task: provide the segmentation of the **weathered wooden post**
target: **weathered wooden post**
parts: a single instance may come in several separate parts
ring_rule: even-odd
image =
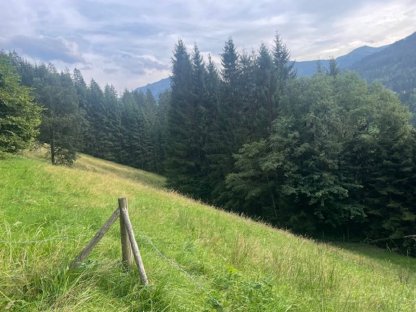
[[[124,219],[120,217],[120,235],[121,239],[122,257],[122,263],[125,268],[126,269],[130,268],[133,264],[133,260],[132,253],[131,244]],[[128,206],[127,199],[125,198],[119,198],[118,200],[120,216],[122,210],[128,211]]]
[[[133,255],[139,271],[140,279],[143,285],[148,285],[148,279],[145,271],[144,266],[139,249],[128,214],[128,207],[126,198],[119,198],[118,201],[119,207],[115,210],[111,216],[95,235],[87,245],[77,256],[70,265],[70,268],[75,268],[79,266],[85,258],[89,255],[92,250],[120,215],[120,227],[122,251],[122,262],[125,267],[128,268],[133,265]]]
[[[148,279],[145,271],[144,266],[139,249],[134,233],[132,225],[130,221],[127,209],[125,209],[123,205],[120,211],[120,219],[123,219],[125,228],[126,228],[131,245],[132,250],[134,258],[135,261],[139,271],[140,279],[143,285],[148,285]]]
[[[70,265],[70,268],[77,268],[88,255],[90,254],[92,250],[105,234],[116,220],[119,217],[120,211],[119,209],[116,209],[111,216],[90,241],[87,245],[78,255],[72,262]]]

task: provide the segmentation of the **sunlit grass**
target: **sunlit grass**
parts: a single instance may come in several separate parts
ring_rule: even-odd
[[[416,260],[364,245],[337,246],[314,242],[242,217],[217,210],[163,189],[164,179],[155,175],[82,155],[73,168],[51,166],[45,161],[16,157],[0,160],[0,310],[21,311],[311,311],[416,311]],[[145,288],[140,285],[137,271],[125,272],[120,264],[120,243],[118,223],[113,226],[82,266],[74,271],[67,270],[68,265],[117,206],[117,197],[128,196],[130,215],[137,237],[151,285]]]

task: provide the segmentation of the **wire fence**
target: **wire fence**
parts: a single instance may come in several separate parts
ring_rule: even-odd
[[[87,235],[78,235],[76,236],[70,237],[64,236],[66,237],[55,237],[37,240],[13,241],[15,240],[0,240],[0,244],[27,244],[44,243],[52,241],[77,241],[85,237],[87,237]]]
[[[164,260],[172,267],[176,269],[181,272],[187,277],[199,288],[203,290],[206,290],[206,286],[202,284],[199,280],[196,279],[194,275],[193,275],[187,271],[177,262],[173,259],[167,256],[155,245],[153,241],[149,236],[142,234],[138,236],[144,241],[155,251],[158,256]]]

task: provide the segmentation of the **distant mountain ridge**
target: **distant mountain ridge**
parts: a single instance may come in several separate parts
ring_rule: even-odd
[[[363,46],[356,49],[345,55],[339,57],[335,59],[339,68],[343,69],[347,69],[357,62],[361,61],[362,59],[385,49],[388,46],[377,47]],[[316,73],[319,62],[322,68],[328,68],[330,59],[324,59],[322,60],[301,61],[297,62],[296,60],[294,66],[299,77],[304,77],[311,76]]]
[[[156,82],[147,84],[147,85],[140,87],[137,88],[136,91],[145,93],[148,90],[152,93],[156,100],[157,99],[158,99],[160,94],[164,92],[170,88],[170,79],[169,77],[160,80]]]
[[[357,72],[365,79],[369,81],[379,81],[387,87],[392,89],[400,94],[409,93],[416,87],[416,32],[405,38],[391,44],[379,47],[364,46],[357,48],[345,55],[335,58],[337,64],[341,70],[351,70]],[[329,68],[329,59],[322,60],[315,60],[294,62],[294,66],[299,77],[304,77],[311,76],[317,72],[318,62],[323,69]],[[170,88],[170,78],[166,78],[159,81],[138,88],[135,90],[145,92],[148,88],[156,98],[163,92]]]

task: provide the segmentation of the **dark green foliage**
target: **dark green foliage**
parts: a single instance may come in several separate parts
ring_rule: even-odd
[[[393,94],[377,85],[369,87],[352,74],[339,75],[335,77],[319,75],[311,79],[294,81],[289,85],[279,116],[275,121],[273,131],[268,139],[245,145],[235,157],[236,172],[227,176],[227,186],[235,193],[234,198],[241,198],[237,206],[240,210],[269,220],[281,226],[288,226],[298,232],[314,234],[348,235],[373,239],[381,237],[400,238],[413,234],[415,222],[414,191],[410,189],[414,182],[414,136],[409,123],[409,115]]]
[[[203,161],[203,139],[202,134],[203,116],[203,109],[204,79],[206,70],[198,51],[196,47],[193,54],[192,61],[182,41],[179,41],[175,49],[173,61],[172,84],[172,90],[168,120],[169,142],[167,152],[166,172],[170,186],[187,194],[192,194],[196,197],[200,197],[199,185],[201,170]]]
[[[153,152],[153,147],[150,136],[150,125],[146,123],[146,117],[144,113],[145,99],[144,95],[140,93],[132,93],[125,91],[121,100],[121,136],[120,138],[121,142],[120,157],[119,162],[131,165],[135,167],[145,169],[150,171],[154,171]]]
[[[416,123],[416,88],[414,88],[410,93],[406,99],[404,99],[404,103],[409,109],[412,115],[412,123],[415,127]]]
[[[210,191],[210,200],[217,205],[224,206],[230,199],[225,184],[225,176],[232,171],[233,165],[233,161],[232,154],[238,151],[238,148],[244,143],[246,131],[243,128],[244,124],[243,113],[242,115],[244,105],[241,96],[243,89],[240,84],[241,80],[242,67],[240,67],[239,56],[233,42],[230,38],[225,44],[221,58],[222,65],[221,78],[218,91],[219,98],[217,119],[214,121],[215,127],[211,135],[210,152],[207,156],[210,161],[210,171],[208,175],[213,187]]]
[[[30,89],[21,85],[20,80],[18,75],[12,66],[9,59],[6,55],[0,54],[0,152],[8,152],[15,153],[27,147],[30,143],[38,134],[38,127],[40,123],[40,109],[36,106],[30,93]]]
[[[70,165],[75,161],[76,153],[79,149],[81,140],[81,117],[77,94],[71,76],[67,73],[57,73],[53,67],[49,66],[48,68],[43,65],[35,69],[34,89],[35,89],[37,100],[44,109],[41,127],[40,141],[50,144],[51,162],[54,164],[63,164]]]
[[[169,90],[160,95],[158,103],[156,110],[155,122],[153,126],[152,133],[152,142],[154,142],[154,155],[155,171],[158,173],[165,173],[165,168],[164,164],[167,156],[167,148],[169,140],[168,127],[168,115],[170,104],[170,98],[171,94]]]
[[[50,144],[50,150],[51,162],[54,164],[72,164],[76,157],[76,153],[79,149],[82,143],[81,130],[83,122],[82,116],[80,112],[77,91],[71,76],[69,73],[58,73],[52,65],[44,66],[46,65],[34,66],[23,60],[16,53],[8,54],[8,58],[21,76],[23,84],[31,88],[37,103],[42,109],[42,121],[40,127],[39,141]]]

